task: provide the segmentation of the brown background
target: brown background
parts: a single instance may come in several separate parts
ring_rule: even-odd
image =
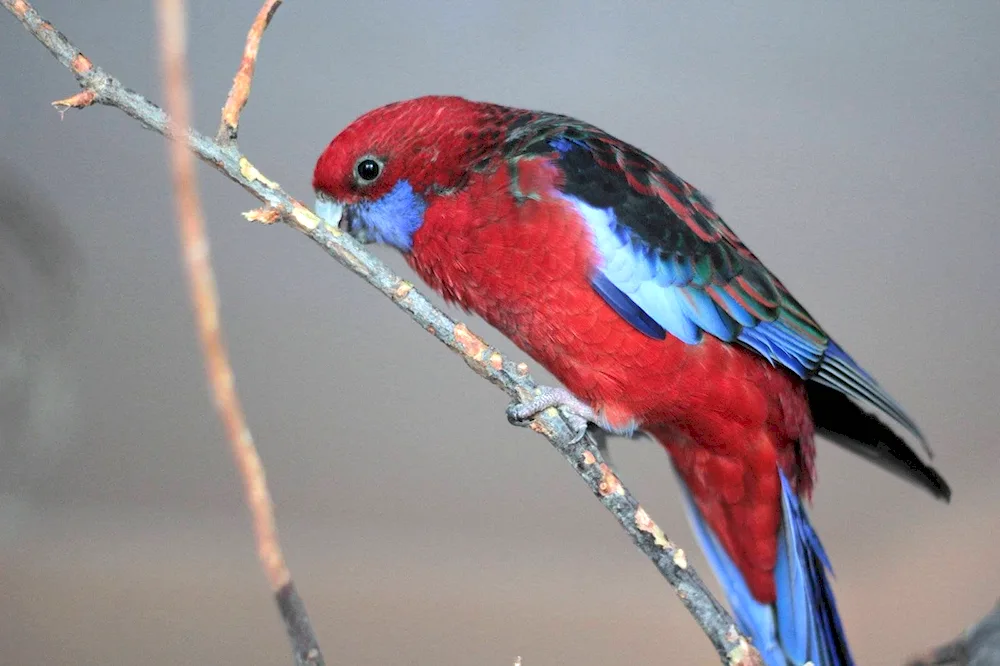
[[[859,662],[886,665],[957,633],[984,613],[1000,594],[997,435],[1000,425],[998,169],[1000,6],[993,3],[634,3],[620,7],[523,1],[289,3],[280,11],[268,35],[241,142],[264,173],[306,198],[313,161],[329,139],[358,113],[391,100],[437,91],[578,115],[646,148],[712,196],[723,215],[852,353],[883,381],[925,428],[956,496],[947,506],[824,443],[820,450],[820,482],[812,515],[836,567],[838,600]],[[208,169],[202,170],[225,319],[238,379],[272,483],[287,552],[331,663],[384,664],[524,664],[714,663],[707,642],[658,576],[543,439],[505,424],[505,398],[358,280],[288,229],[249,226],[237,214],[255,203]],[[114,110],[93,109],[60,117],[47,104],[76,90],[71,77],[6,14],[0,18],[0,132],[8,247],[16,222],[58,230],[31,246],[59,268],[24,316],[7,314],[0,327],[35,363],[27,377],[35,397],[0,412],[0,662],[62,664],[288,664],[286,641],[256,563],[237,484],[206,394],[176,249],[163,142]],[[147,2],[38,0],[39,10],[125,83],[159,99],[152,12]],[[257,0],[192,2],[191,55],[199,126],[212,132]],[[612,448],[621,475],[702,570],[666,459],[646,440]],[[9,253],[0,255],[1,284],[41,288]],[[11,216],[17,179],[29,183],[35,214]],[[59,313],[68,282],[76,286],[72,317]],[[497,335],[475,320],[472,327],[497,343]]]

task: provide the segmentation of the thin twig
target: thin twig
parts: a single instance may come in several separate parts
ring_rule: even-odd
[[[322,665],[323,659],[301,600],[295,603],[297,595],[279,543],[272,502],[262,462],[256,449],[235,387],[234,376],[221,330],[218,296],[203,211],[197,185],[194,156],[182,142],[170,141],[168,146],[175,191],[181,246],[205,364],[217,411],[226,431],[232,454],[244,486],[245,499],[251,513],[258,555],[272,590],[276,596],[293,644],[295,662],[300,665],[313,664]],[[157,0],[161,62],[167,106],[171,111],[176,129],[187,127],[190,121],[190,91],[186,59],[186,14],[184,0]],[[244,58],[242,86],[248,91],[253,68]],[[246,98],[243,93],[243,101],[237,105],[233,115],[233,133]],[[262,29],[255,22],[256,40],[259,44]],[[296,640],[299,634],[307,636],[306,641]],[[289,623],[289,613],[295,618]]]
[[[0,0],[75,76],[82,88],[95,92],[94,103],[117,107],[146,127],[173,139],[182,138],[189,149],[264,203],[264,208],[244,214],[248,219],[266,222],[284,221],[323,247],[327,253],[388,297],[422,327],[465,360],[471,368],[520,402],[535,396],[538,387],[524,363],[514,363],[431,304],[417,289],[391,272],[386,265],[359,245],[354,239],[320,220],[314,213],[261,174],[232,144],[222,145],[192,130],[173,129],[164,111],[84,58],[72,44],[39,17],[25,0]],[[671,542],[602,459],[601,453],[589,437],[579,439],[558,410],[549,409],[536,416],[530,428],[544,435],[572,466],[632,539],[633,543],[653,562],[709,638],[724,664],[747,666],[763,664],[759,654],[738,631],[730,615],[710,593],[681,550]],[[86,69],[72,65],[78,57],[87,61]]]
[[[283,0],[266,0],[248,32],[242,59],[226,102],[222,110],[220,126],[215,140],[223,146],[237,141],[240,116],[249,97],[261,40],[264,32]]]
[[[71,108],[83,109],[93,104],[96,96],[92,90],[83,90],[67,98],[57,100],[51,103],[54,108],[62,114]]]

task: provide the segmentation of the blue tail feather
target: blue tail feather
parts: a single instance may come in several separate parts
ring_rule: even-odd
[[[778,557],[775,570],[777,601],[774,605],[759,602],[754,598],[740,572],[705,521],[682,479],[681,485],[690,522],[712,568],[724,591],[740,629],[752,639],[768,666],[798,666],[807,662],[820,666],[854,666],[826,572],[830,568],[828,558],[800,503],[783,474],[779,472],[782,486],[782,521],[778,536]]]

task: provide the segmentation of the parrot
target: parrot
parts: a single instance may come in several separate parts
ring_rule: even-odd
[[[689,521],[738,623],[769,666],[853,664],[830,581],[831,564],[805,510],[815,483],[816,434],[823,436],[948,502],[952,493],[945,479],[922,458],[933,456],[920,429],[895,400],[823,328],[717,214],[710,199],[649,154],[592,125],[569,116],[469,100],[461,96],[431,95],[384,105],[360,116],[333,138],[318,158],[313,174],[317,216],[363,243],[379,243],[399,250],[413,271],[447,301],[478,315],[551,373],[563,387],[542,387],[535,398],[513,405],[507,413],[522,422],[553,406],[568,410],[598,432],[613,435],[647,434],[665,449],[678,479]]]

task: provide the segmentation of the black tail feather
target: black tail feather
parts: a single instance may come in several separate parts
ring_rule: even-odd
[[[876,416],[865,411],[837,390],[815,382],[807,382],[807,393],[814,421],[818,432],[840,445],[906,480],[924,488],[938,498],[950,502],[951,490],[946,481],[932,468],[923,462],[907,444]]]

